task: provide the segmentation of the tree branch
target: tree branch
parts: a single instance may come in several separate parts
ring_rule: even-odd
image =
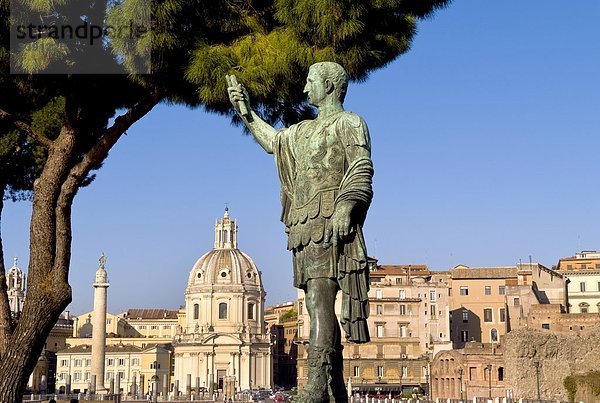
[[[4,110],[0,109],[0,121],[5,119],[9,122],[19,130],[27,134],[35,141],[39,143],[47,148],[51,147],[53,141],[44,136],[36,131],[29,125],[24,122],[19,120],[15,117],[9,113]]]
[[[107,156],[110,150],[126,130],[145,115],[165,97],[166,91],[161,89],[154,91],[135,105],[124,114],[116,118],[112,126],[106,129],[99,139],[83,157],[81,161],[71,169],[68,176],[62,185],[56,208],[56,249],[55,254],[56,258],[53,270],[55,285],[64,284],[68,279],[68,272],[71,249],[71,208],[73,200],[82,182],[93,168],[102,162]]]

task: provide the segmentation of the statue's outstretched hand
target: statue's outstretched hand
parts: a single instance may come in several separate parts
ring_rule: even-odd
[[[238,83],[234,76],[227,76],[228,85],[227,89],[230,101],[238,113],[244,117],[248,117],[250,114],[250,102],[249,95],[247,91],[243,85]]]

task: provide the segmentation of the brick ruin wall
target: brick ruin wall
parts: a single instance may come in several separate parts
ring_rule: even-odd
[[[505,382],[507,390],[513,390],[513,397],[528,399],[537,399],[536,368],[534,362],[539,362],[539,371],[540,393],[541,399],[567,401],[568,399],[563,383],[564,378],[573,374],[582,374],[592,370],[600,370],[600,324],[596,326],[584,335],[557,335],[547,331],[529,329],[525,328],[512,331],[504,337],[504,358],[506,374]]]

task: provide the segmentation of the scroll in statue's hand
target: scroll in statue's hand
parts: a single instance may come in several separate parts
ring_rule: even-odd
[[[238,113],[247,119],[250,115],[249,97],[248,93],[243,85],[238,83],[234,75],[230,76],[227,76],[228,85],[227,89],[230,101]]]

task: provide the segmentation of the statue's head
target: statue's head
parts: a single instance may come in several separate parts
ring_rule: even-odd
[[[310,66],[306,84],[304,92],[308,94],[310,103],[317,106],[328,96],[334,96],[340,103],[344,102],[348,84],[348,77],[344,68],[340,65],[334,62],[319,62]]]

